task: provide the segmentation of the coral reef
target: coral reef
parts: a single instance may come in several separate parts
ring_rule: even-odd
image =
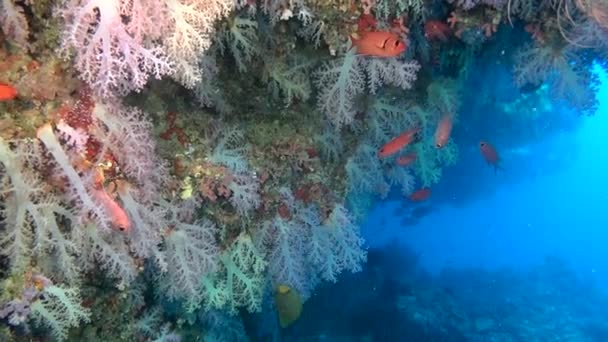
[[[589,1],[469,0],[433,1],[420,0],[341,2],[322,0],[67,0],[24,1],[0,0],[0,281],[1,339],[51,336],[56,340],[177,340],[202,333],[205,340],[238,338],[245,333],[239,314],[259,312],[279,284],[296,290],[306,302],[323,283],[337,283],[344,273],[359,273],[368,256],[358,225],[375,199],[386,197],[394,189],[407,198],[417,189],[434,187],[458,158],[458,135],[466,131],[473,115],[460,109],[463,98],[493,85],[470,85],[472,73],[490,57],[494,68],[511,73],[514,96],[508,101],[493,98],[496,117],[511,116],[525,102],[564,103],[579,113],[592,114],[597,103],[592,65],[608,66],[606,5]],[[356,37],[368,39],[361,43],[383,51],[403,46],[404,54],[361,55],[353,41]],[[411,139],[386,157],[379,152],[404,134]],[[484,331],[495,325],[481,314],[475,326]],[[418,318],[426,322],[444,319],[422,310]],[[370,42],[370,31],[381,31],[387,39]],[[517,116],[517,120],[531,120],[533,114]]]

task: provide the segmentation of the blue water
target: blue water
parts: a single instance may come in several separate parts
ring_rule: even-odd
[[[409,208],[401,209],[404,199],[397,196],[378,204],[370,215],[362,230],[370,246],[378,248],[396,240],[415,251],[425,269],[436,274],[447,266],[460,268],[479,267],[490,270],[508,267],[524,271],[541,263],[546,256],[557,256],[569,263],[582,277],[591,278],[608,289],[608,155],[606,139],[608,128],[608,77],[598,68],[603,83],[597,94],[600,104],[595,116],[580,118],[581,124],[576,130],[558,132],[555,136],[524,146],[504,158],[505,171],[496,174],[483,163],[474,146],[458,146],[472,157],[461,159],[452,176],[467,187],[480,189],[473,198],[462,203],[463,188],[454,190],[448,185],[435,192],[432,200],[427,205],[434,210],[414,225],[402,226],[400,221]]]

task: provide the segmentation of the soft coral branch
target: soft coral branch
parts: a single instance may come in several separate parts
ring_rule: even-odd
[[[158,78],[173,71],[172,65],[161,46],[152,43],[169,24],[164,3],[158,0],[134,0],[130,1],[118,0],[71,0],[66,2],[62,12],[67,24],[63,39],[63,46],[67,49],[74,49],[76,54],[75,62],[81,78],[88,83],[102,96],[123,95],[133,90],[138,91],[143,88],[150,74]]]
[[[228,15],[233,8],[234,2],[230,0],[169,0],[167,3],[172,21],[172,30],[165,40],[165,44],[168,54],[175,63],[174,78],[188,88],[192,88],[203,79],[202,71],[199,67],[198,62],[202,52],[208,49],[211,44],[213,35],[215,31],[214,26],[216,20]]]
[[[0,27],[6,36],[18,45],[24,47],[28,47],[28,38],[29,34],[28,23],[23,12],[23,8],[15,4],[13,0],[0,0]]]

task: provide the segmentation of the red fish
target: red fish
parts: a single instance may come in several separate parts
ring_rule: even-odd
[[[440,120],[435,133],[435,145],[437,148],[441,148],[445,146],[449,140],[453,124],[453,120],[451,115],[445,114]]]
[[[12,100],[17,96],[17,92],[15,88],[9,85],[0,83],[0,101],[7,101]]]
[[[394,57],[399,55],[406,50],[406,45],[399,37],[399,36],[391,32],[379,31],[372,31],[370,32],[365,32],[358,38],[351,36],[351,39],[355,47],[358,54],[362,55],[378,57]]]
[[[495,171],[498,169],[502,169],[500,166],[500,158],[497,151],[496,150],[491,144],[485,141],[480,141],[479,146],[480,151],[482,155],[486,161],[489,165],[493,165],[495,169]]]
[[[409,154],[398,157],[396,161],[397,165],[402,166],[408,166],[412,164],[416,160],[417,156],[415,152],[414,152],[409,153]]]
[[[409,198],[412,201],[417,202],[421,202],[427,200],[430,196],[432,191],[428,188],[422,188],[418,190],[417,190],[410,195]]]
[[[414,139],[416,135],[420,128],[414,128],[405,131],[400,135],[391,140],[387,143],[381,147],[378,153],[381,158],[387,157],[396,153],[411,143]]]
[[[425,37],[428,40],[433,40],[440,39],[443,43],[447,41],[451,31],[448,25],[442,21],[436,20],[431,20],[426,22],[424,27]]]
[[[97,199],[101,204],[109,217],[112,224],[114,228],[122,232],[128,232],[131,227],[131,223],[125,210],[111,197],[106,193],[104,189],[95,189],[93,193]]]

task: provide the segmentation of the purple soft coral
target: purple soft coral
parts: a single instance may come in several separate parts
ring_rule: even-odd
[[[145,85],[150,74],[158,78],[173,71],[172,65],[162,48],[151,43],[160,37],[161,32],[169,22],[163,2],[158,0],[147,1],[137,0],[128,1],[120,0],[69,0],[62,12],[67,24],[63,41],[64,48],[73,48],[76,53],[75,63],[81,78],[88,83],[102,96],[123,95],[133,90],[138,91]]]
[[[45,287],[53,285],[51,280],[40,274],[33,274],[31,280],[34,282],[25,287],[22,292],[21,298],[11,300],[11,301],[4,304],[0,309],[0,319],[8,318],[8,323],[13,326],[18,326],[26,323],[29,318],[31,311],[31,304],[39,298],[41,294],[41,290]],[[33,284],[38,284],[41,288],[40,290],[39,288]]]

